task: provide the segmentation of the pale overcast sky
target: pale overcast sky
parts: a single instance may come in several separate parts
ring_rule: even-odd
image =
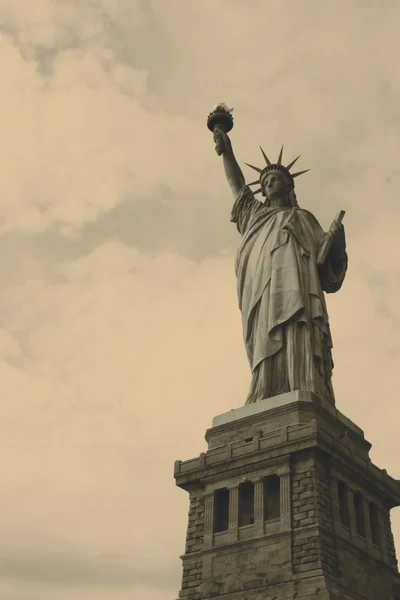
[[[235,286],[234,257],[239,235],[229,221],[232,198],[205,119],[220,100],[235,107],[232,140],[239,162],[263,165],[259,144],[275,159],[283,142],[287,161],[302,153],[298,166],[312,171],[296,180],[299,205],[312,211],[326,229],[340,209],[345,209],[350,271],[341,291],[327,298],[334,344],[334,384],[338,408],[365,430],[373,461],[400,479],[399,407],[400,255],[397,245],[400,213],[400,95],[398,26],[400,14],[399,0],[71,0],[0,0],[1,123],[3,168],[0,184],[0,320],[1,384],[0,597],[9,600],[170,600],[179,594],[188,505],[187,494],[173,485],[173,460],[191,458],[205,450],[204,434],[214,416],[244,403],[249,383],[249,370],[244,349]],[[394,532],[399,546],[400,512],[393,511]],[[245,177],[255,178],[245,166]]]

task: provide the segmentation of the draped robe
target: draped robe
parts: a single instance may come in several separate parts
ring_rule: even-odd
[[[322,266],[317,266],[317,252],[327,235],[311,213],[298,207],[270,208],[256,199],[249,188],[245,187],[239,195],[232,209],[231,221],[235,223],[242,237],[236,260],[236,270],[239,307],[242,313],[243,333],[246,350],[252,373],[252,380],[246,404],[293,390],[310,391],[334,403],[334,395],[331,380],[333,364],[331,351],[332,343],[327,310],[323,291],[331,293],[339,290],[343,282],[347,267],[347,257],[344,247],[337,257],[331,250]]]

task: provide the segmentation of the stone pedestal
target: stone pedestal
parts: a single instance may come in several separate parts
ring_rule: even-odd
[[[177,485],[189,492],[190,506],[185,555],[181,556],[183,563],[183,581],[179,597],[189,600],[290,600],[295,598],[299,600],[400,600],[400,582],[390,522],[390,509],[400,504],[400,483],[371,463],[369,456],[370,444],[365,440],[363,431],[332,406],[305,392],[291,392],[217,416],[206,434],[209,450],[193,460],[175,462],[175,477]]]

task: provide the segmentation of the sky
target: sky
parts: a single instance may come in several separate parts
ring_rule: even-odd
[[[398,74],[400,4],[395,0],[204,0],[0,0],[0,37],[2,164],[0,183],[0,375],[1,384],[0,597],[9,600],[132,600],[168,600],[179,596],[189,497],[173,483],[173,461],[191,459],[207,448],[203,437],[214,416],[244,404],[250,380],[237,303],[234,262],[239,236],[229,217],[233,199],[205,119],[215,104],[222,101],[234,107],[233,147],[246,178],[255,179],[244,163],[263,165],[259,144],[273,159],[284,143],[287,163],[301,153],[297,168],[312,170],[295,181],[299,205],[312,211],[326,230],[339,210],[344,209],[349,261],[348,277],[339,293],[327,297],[334,345],[334,387],[338,409],[364,429],[374,463],[400,479],[399,419],[400,289],[400,255],[396,246],[400,213],[400,81]],[[395,540],[400,548],[400,508],[392,512]]]

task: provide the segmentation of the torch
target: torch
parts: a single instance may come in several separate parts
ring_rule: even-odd
[[[209,115],[207,119],[207,128],[215,134],[219,130],[227,134],[233,127],[233,120],[232,113],[233,109],[228,107],[225,103],[220,103],[215,106],[213,110]],[[223,150],[222,149],[221,141],[217,138],[216,141],[216,150],[218,155],[221,155]]]

